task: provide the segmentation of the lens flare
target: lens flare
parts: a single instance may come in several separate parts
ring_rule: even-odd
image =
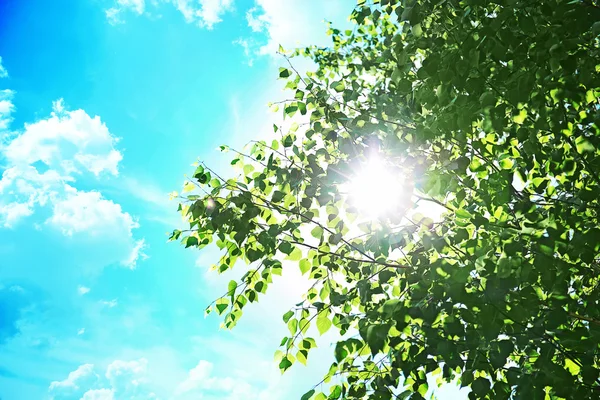
[[[380,217],[393,212],[411,196],[411,191],[406,186],[406,179],[397,169],[385,164],[379,157],[371,157],[363,164],[358,169],[352,178],[343,189],[347,194],[349,203],[359,211],[363,216],[374,218]]]

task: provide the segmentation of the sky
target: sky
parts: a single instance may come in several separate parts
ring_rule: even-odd
[[[207,270],[219,255],[211,250],[197,252],[167,241],[167,233],[182,224],[168,192],[179,190],[197,158],[225,171],[230,157],[215,150],[221,143],[240,148],[251,139],[268,135],[273,121],[280,117],[270,112],[266,103],[283,98],[276,71],[285,61],[275,53],[280,44],[285,48],[311,44],[328,44],[324,19],[345,27],[354,2],[350,0],[39,0],[0,2],[0,398],[8,400],[208,399],[265,400],[296,398],[321,379],[331,361],[331,337],[325,336],[306,368],[298,365],[281,376],[272,356],[287,329],[280,317],[303,293],[295,271],[287,271],[258,305],[251,306],[233,332],[220,329],[218,316],[204,317],[204,306],[223,292],[232,276],[217,276]]]

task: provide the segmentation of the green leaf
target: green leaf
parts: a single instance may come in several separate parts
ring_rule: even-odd
[[[400,301],[399,299],[390,299],[385,302],[380,311],[384,314],[385,318],[391,318],[398,309],[399,309]]]
[[[311,234],[314,238],[319,239],[321,239],[323,235],[323,230],[320,226],[316,226],[311,230]]]
[[[593,35],[597,36],[600,35],[600,21],[597,21],[592,24],[592,31]]]
[[[218,312],[219,316],[220,315],[228,308],[228,304],[216,304],[216,308]]]
[[[300,349],[296,354],[296,359],[302,364],[306,366],[307,364],[307,357],[308,353],[306,350]]]
[[[321,312],[318,316],[316,321],[316,325],[318,330],[321,335],[325,334],[330,328],[332,324],[331,320],[329,319],[327,314],[323,312]]]
[[[480,378],[475,379],[471,385],[471,387],[474,393],[481,397],[483,397],[489,392],[490,388],[490,383],[488,379],[482,377],[478,377]]]
[[[491,91],[489,91],[482,94],[479,99],[482,107],[489,107],[495,105],[497,101],[496,95]]]
[[[467,211],[463,209],[457,209],[455,212],[457,218],[464,219],[468,219],[472,218],[471,214]]]
[[[279,77],[282,78],[288,78],[291,74],[289,70],[290,69],[284,68],[279,68]]]
[[[374,324],[367,327],[366,334],[366,341],[370,348],[373,355],[379,353],[383,348],[387,339],[387,335],[390,328],[390,326],[386,324]]]
[[[461,376],[460,381],[460,387],[466,387],[470,386],[473,381],[474,378],[473,371],[469,370],[465,370]]]
[[[344,84],[340,81],[335,81],[329,86],[337,92],[343,92],[345,88]]]
[[[301,400],[308,400],[315,394],[315,390],[313,389],[312,389],[307,392],[301,397]]]
[[[330,394],[329,399],[333,399],[333,400],[341,398],[342,394],[342,389],[340,385],[334,385],[330,390]]]
[[[196,188],[194,184],[190,182],[185,182],[182,192],[182,193],[186,193],[192,191]]]
[[[422,24],[417,24],[413,26],[412,29],[413,34],[418,38],[422,36],[423,32],[421,25]]]
[[[288,357],[284,357],[279,364],[279,367],[282,372],[283,372],[288,369],[292,366],[292,362],[290,361]]]
[[[271,200],[276,203],[281,202],[285,196],[285,193],[281,191],[274,191],[272,196]]]
[[[249,175],[250,173],[254,171],[254,166],[250,164],[246,164],[245,166],[244,164],[243,170],[245,175]]]
[[[311,266],[311,265],[310,261],[306,259],[302,259],[299,263],[300,270],[303,275],[310,270]]]
[[[193,175],[193,177],[197,179],[204,174],[205,171],[203,166],[202,165],[198,165]]]
[[[297,333],[298,327],[298,320],[294,319],[290,319],[288,323],[288,328],[292,336]]]
[[[291,311],[286,312],[283,316],[283,320],[286,324],[294,315],[294,312],[290,310]]]
[[[189,237],[185,238],[185,247],[187,248],[193,246],[197,246],[199,242],[198,243],[198,239],[194,236],[187,236]]]
[[[279,250],[283,253],[289,255],[294,249],[294,247],[288,242],[284,241],[282,242],[281,242],[279,246]]]
[[[595,152],[595,146],[588,140],[582,137],[578,137],[580,138],[577,138],[576,143],[577,151],[580,153],[591,152]]]
[[[291,253],[285,258],[292,261],[298,261],[303,257],[302,252],[299,248],[295,247]]]
[[[231,280],[228,285],[228,294],[233,295],[237,287],[238,286],[236,281],[235,280]]]
[[[507,257],[501,257],[498,261],[498,276],[502,278],[506,278],[510,276],[512,269],[510,261]]]
[[[581,368],[573,361],[570,358],[566,358],[565,361],[565,368],[574,376],[578,376],[580,372]]]

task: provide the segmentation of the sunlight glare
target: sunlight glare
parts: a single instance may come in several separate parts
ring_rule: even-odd
[[[344,191],[348,194],[348,199],[351,205],[357,208],[360,213],[366,216],[374,218],[382,216],[395,210],[402,202],[410,197],[410,191],[406,188],[405,177],[399,173],[392,173],[392,167],[385,164],[379,157],[371,157],[365,164],[361,165],[351,181],[347,183]]]

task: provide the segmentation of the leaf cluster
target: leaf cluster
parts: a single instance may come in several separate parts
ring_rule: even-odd
[[[304,364],[317,341],[307,335],[312,324],[322,334],[333,328],[342,335],[334,350],[335,360],[323,382],[329,382],[327,394],[314,387],[302,399],[420,399],[428,392],[427,374],[439,376],[439,382],[456,380],[471,389],[470,399],[595,399],[600,397],[600,309],[599,305],[600,197],[600,7],[595,0],[520,1],[516,0],[376,0],[360,1],[351,16],[355,29],[343,32],[331,27],[332,47],[300,49],[284,57],[309,56],[318,66],[314,72],[299,75],[291,62],[279,71],[293,97],[282,105],[284,117],[305,122],[286,131],[273,127],[278,140],[254,142],[231,162],[241,171],[239,177],[226,180],[201,164],[191,180],[201,194],[183,195],[180,211],[190,221],[189,231],[174,231],[170,238],[199,249],[213,242],[225,253],[215,268],[222,273],[242,259],[249,268],[241,280],[230,282],[227,293],[208,309],[224,315],[224,326],[234,327],[247,303],[258,301],[282,270],[296,264],[313,285],[302,300],[282,318],[290,330],[276,356],[283,372],[298,361]],[[347,200],[341,189],[361,160],[376,150],[394,170],[412,178],[416,199],[442,204],[447,210],[440,222],[417,218],[408,207],[398,205],[397,212],[375,220],[365,220]]]

